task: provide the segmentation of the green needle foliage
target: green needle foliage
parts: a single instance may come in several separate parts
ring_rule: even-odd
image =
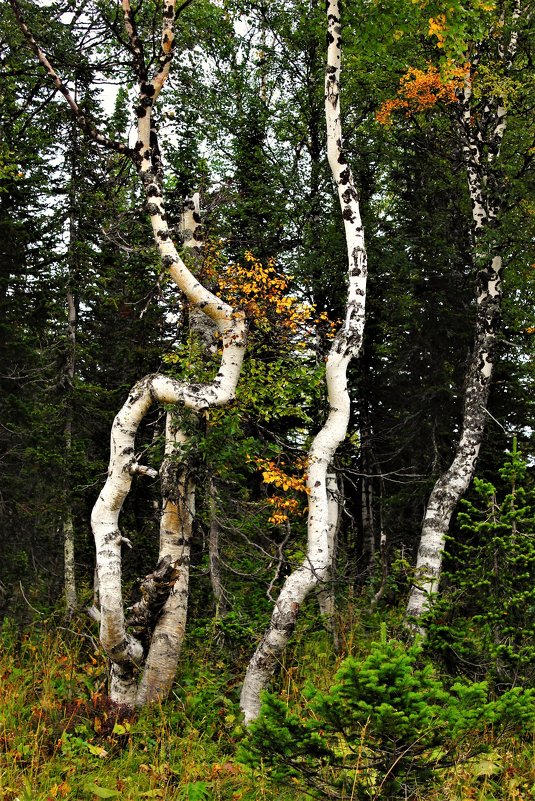
[[[434,607],[429,628],[428,648],[435,654],[440,653],[449,668],[466,673],[473,678],[489,677],[500,686],[531,683],[535,677],[535,491],[529,469],[517,447],[516,437],[500,473],[502,488],[482,479],[475,479],[472,500],[463,500],[463,510],[458,517],[460,537],[450,539],[448,567],[444,577],[447,588]]]
[[[387,641],[383,630],[382,642],[373,643],[368,655],[360,659],[351,657],[343,661],[329,690],[322,692],[312,687],[304,694],[305,703],[298,709],[288,708],[287,704],[274,695],[266,695],[260,718],[252,725],[249,739],[241,751],[241,760],[253,767],[262,767],[277,782],[291,781],[308,789],[314,797],[365,799],[413,799],[437,778],[437,771],[464,759],[471,759],[486,748],[484,734],[492,727],[495,736],[512,728],[528,732],[535,723],[535,692],[514,688],[495,700],[490,699],[488,683],[455,683],[449,687],[437,675],[432,665],[424,661],[421,646],[407,647],[397,640]]]

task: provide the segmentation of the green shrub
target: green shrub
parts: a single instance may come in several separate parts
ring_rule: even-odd
[[[475,478],[473,500],[463,500],[463,510],[458,514],[459,535],[449,541],[446,568],[443,577],[443,589],[427,619],[428,636],[427,647],[431,654],[441,654],[448,671],[462,673],[474,679],[488,678],[502,687],[533,683],[535,675],[535,490],[529,486],[528,467],[517,450],[516,439],[500,474],[506,490],[501,492],[490,482]]]
[[[311,687],[305,694],[305,703],[298,708],[290,708],[274,695],[265,695],[261,716],[251,727],[248,739],[242,747],[239,758],[248,765],[266,770],[276,782],[291,781],[307,788],[316,797],[363,799],[407,799],[433,782],[438,770],[462,758],[469,759],[485,748],[484,733],[492,729],[495,736],[513,727],[520,731],[531,731],[535,723],[535,692],[515,688],[496,700],[490,700],[487,683],[456,683],[448,688],[436,674],[432,666],[424,663],[420,646],[406,647],[401,642],[384,640],[373,644],[369,654],[363,659],[348,658],[343,662],[328,692],[321,692]]]

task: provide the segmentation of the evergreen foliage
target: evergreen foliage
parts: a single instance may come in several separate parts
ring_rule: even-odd
[[[362,658],[347,658],[341,664],[328,691],[320,691],[311,686],[305,691],[302,703],[289,705],[275,695],[266,695],[260,718],[251,725],[251,732],[240,753],[244,763],[268,772],[274,782],[286,782],[291,779],[310,790],[314,797],[377,799],[407,799],[431,785],[442,768],[462,760],[470,760],[486,750],[484,734],[492,726],[495,735],[513,728],[529,737],[535,724],[535,691],[515,688],[492,700],[487,683],[446,682],[439,677],[431,664],[424,659],[421,646],[406,647],[402,642],[385,639],[372,644],[368,655]]]
[[[475,677],[488,677],[499,687],[532,684],[535,676],[535,589],[533,580],[535,573],[535,489],[531,472],[521,454],[515,436],[512,449],[499,473],[501,481],[495,483],[475,478],[471,499],[463,500],[457,523],[458,533],[449,539],[447,565],[444,577],[445,586],[430,615],[428,653],[440,654],[448,668]]]

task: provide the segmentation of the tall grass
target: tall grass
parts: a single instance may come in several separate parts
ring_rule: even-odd
[[[1,630],[0,655],[0,800],[5,801],[37,801],[114,798],[130,801],[153,798],[168,801],[302,801],[309,796],[296,785],[273,787],[261,770],[253,773],[235,760],[236,748],[244,735],[237,704],[243,664],[237,664],[230,649],[217,651],[199,635],[188,644],[172,697],[164,704],[133,714],[110,703],[106,695],[106,661],[91,630],[81,623],[79,631],[68,631],[52,620],[20,631],[7,620]],[[454,765],[437,776],[436,787],[416,801],[530,801],[535,798],[534,745],[511,738],[496,744],[488,734],[488,754],[477,762]],[[307,680],[326,688],[343,655],[366,651],[367,641],[376,638],[375,622],[368,620],[368,631],[353,608],[340,622],[343,653],[335,655],[326,634],[305,614],[278,678],[278,689],[289,704],[300,698]]]

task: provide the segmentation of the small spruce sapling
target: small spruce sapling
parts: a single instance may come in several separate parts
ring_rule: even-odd
[[[458,517],[460,536],[449,541],[448,566],[444,573],[445,591],[430,613],[427,646],[431,653],[441,653],[449,668],[469,675],[474,679],[489,678],[501,686],[532,683],[535,676],[535,487],[527,465],[518,449],[516,437],[500,473],[503,492],[490,482],[475,478],[472,500],[462,500],[463,508]]]
[[[382,636],[382,642],[372,644],[369,655],[361,659],[350,657],[343,661],[328,692],[323,692],[311,687],[304,693],[303,703],[288,705],[273,694],[265,694],[260,717],[250,727],[248,738],[241,747],[239,759],[253,768],[260,767],[278,783],[290,781],[315,797],[364,799],[406,799],[432,783],[440,769],[475,756],[486,748],[485,732],[491,725],[496,735],[512,726],[519,730],[531,730],[535,722],[535,692],[514,688],[497,700],[490,700],[487,683],[455,683],[449,687],[437,675],[432,665],[424,660],[421,645],[408,646]]]

